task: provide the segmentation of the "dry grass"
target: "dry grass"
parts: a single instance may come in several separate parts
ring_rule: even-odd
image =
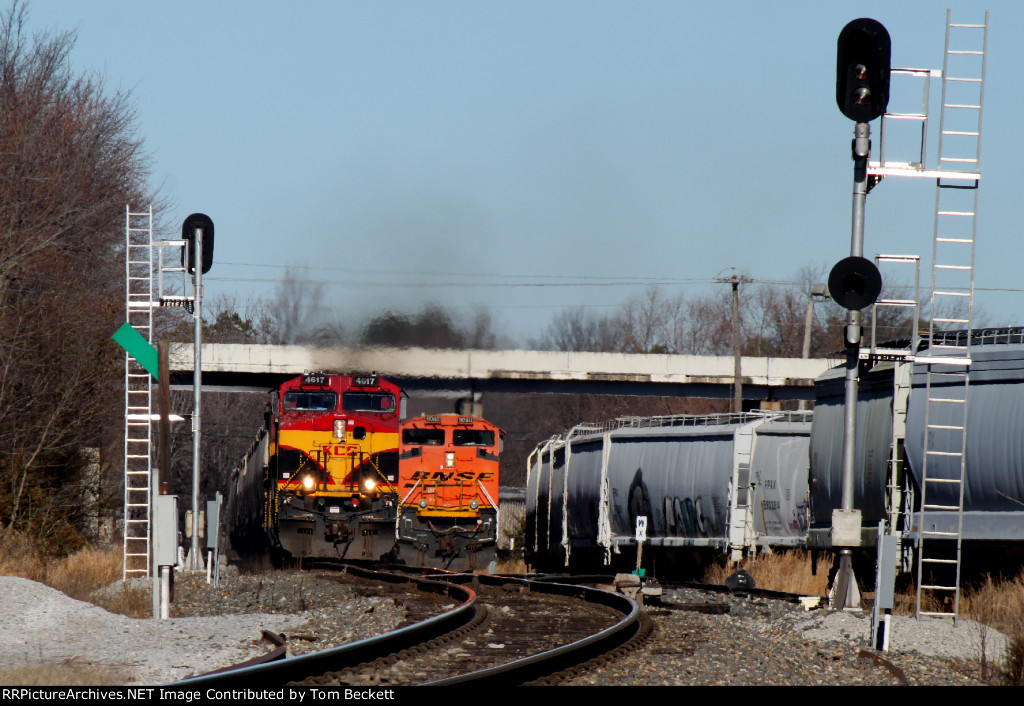
[[[93,591],[118,581],[122,575],[122,554],[120,548],[101,550],[87,548],[67,557],[57,558],[43,556],[23,537],[15,535],[0,551],[0,575],[17,576],[40,582],[78,600],[90,601],[110,611],[132,617],[149,617],[151,613],[151,600],[147,590],[124,586],[122,590],[102,598],[92,597]]]
[[[525,574],[530,572],[524,559],[520,558],[514,558],[506,560],[499,560],[496,564],[495,572],[498,574]]]
[[[965,617],[975,620],[1004,634],[1007,638],[1007,653],[991,667],[992,671],[991,677],[1002,684],[1018,686],[1024,685],[1024,572],[1012,580],[996,581],[990,576],[981,584],[964,592],[961,602],[961,612]],[[983,629],[981,636],[981,658],[983,677],[988,677],[989,661],[986,634]]]
[[[825,597],[828,591],[828,564],[819,561],[817,575],[812,575],[811,568],[810,554],[802,550],[792,550],[760,555],[755,559],[748,559],[736,564],[726,565],[717,563],[708,568],[704,576],[704,581],[709,583],[724,584],[726,578],[738,569],[744,569],[753,577],[758,588]]]
[[[34,665],[17,668],[0,669],[0,685],[5,686],[99,686],[126,683],[131,675],[118,667],[91,664],[78,659],[72,659],[57,663]]]

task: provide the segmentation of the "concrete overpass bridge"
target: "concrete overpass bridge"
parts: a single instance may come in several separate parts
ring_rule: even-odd
[[[295,376],[311,371],[377,373],[394,381],[413,395],[439,395],[470,398],[489,392],[570,393],[732,398],[734,359],[730,356],[705,356],[509,350],[447,350],[416,348],[363,348],[238,344],[203,344],[202,349],[202,380],[204,390],[239,391],[266,391]],[[740,362],[744,399],[753,400],[813,399],[813,380],[833,364],[826,359],[743,357]],[[171,387],[192,388],[194,360],[193,344],[170,344]]]

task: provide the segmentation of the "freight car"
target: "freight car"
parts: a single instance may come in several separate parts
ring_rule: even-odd
[[[733,557],[762,546],[805,546],[814,551],[832,551],[832,511],[842,506],[842,458],[844,431],[845,369],[837,366],[815,382],[814,414],[760,412],[743,416],[625,419],[602,425],[580,425],[539,445],[528,461],[526,548],[530,562],[540,567],[567,565],[585,558],[610,563],[635,541],[636,517],[647,517],[648,546],[656,548],[659,556],[679,558],[689,549],[696,558],[725,553]],[[862,516],[860,557],[872,573],[879,529],[898,536],[902,570],[911,571],[924,532],[930,532],[941,553],[955,556],[955,537],[961,538],[967,560],[1020,559],[1024,540],[1024,328],[940,333],[935,345],[965,344],[970,335],[968,387],[953,378],[933,375],[929,383],[927,365],[910,354],[863,361],[856,410],[854,505]],[[962,517],[958,511],[959,482],[944,480],[929,491],[927,511],[922,511],[921,488],[927,449],[955,447],[946,437],[963,434],[965,474]],[[929,477],[959,478],[959,454],[930,453]],[[963,408],[955,404],[925,404],[928,398],[948,401],[967,389],[966,428],[957,419]],[[926,362],[931,356],[926,348],[915,355]]]
[[[499,457],[503,443],[504,431],[487,421],[469,416],[442,414],[411,418],[402,424],[399,457],[400,514],[397,531],[397,552],[400,562],[418,566],[429,566],[456,571],[469,571],[485,568],[495,557],[497,542],[499,500]]]
[[[601,425],[581,425],[540,445],[528,459],[526,549],[529,562],[539,568],[594,564],[635,563],[637,518],[646,517],[646,555],[681,564],[699,563],[714,553],[729,552],[735,557],[764,545],[802,545],[807,527],[807,465],[811,418],[810,413],[753,412],[727,415],[627,418]]]
[[[1024,436],[1020,422],[1024,415],[1024,329],[975,330],[971,336],[967,423],[965,432],[953,416],[963,412],[954,405],[931,405],[926,423],[927,371],[923,363],[882,362],[862,372],[857,410],[858,437],[856,447],[855,507],[863,511],[863,544],[874,546],[880,520],[901,532],[906,556],[911,555],[921,528],[920,491],[924,464],[926,425],[934,448],[936,435],[965,434],[965,474],[961,539],[975,548],[1019,546],[1024,537]],[[841,502],[841,469],[844,381],[841,367],[825,373],[816,383],[815,420],[811,443],[811,524],[807,545],[812,548],[830,548],[829,524],[831,511]],[[925,514],[929,531],[957,532],[957,510],[932,509]],[[948,483],[929,490],[928,504],[950,508],[958,504],[959,483]],[[958,476],[959,458],[933,453],[928,474],[949,477]],[[963,394],[963,387],[941,378],[931,381],[933,397],[951,398]],[[966,336],[955,332],[944,336]]]
[[[394,548],[397,513],[398,434],[400,423],[400,388],[376,375],[346,375],[315,373],[293,378],[272,393],[263,428],[247,455],[234,471],[229,489],[227,514],[231,523],[229,540],[238,554],[257,554],[263,546],[290,558],[328,558],[376,560],[390,555]]]

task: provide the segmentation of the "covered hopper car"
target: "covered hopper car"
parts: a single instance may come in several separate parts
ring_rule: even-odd
[[[807,526],[807,465],[811,418],[809,413],[752,412],[726,415],[629,418],[602,425],[581,425],[540,445],[531,455],[528,468],[526,544],[531,563],[542,567],[600,562],[611,565],[624,552],[623,564],[635,561],[637,518],[646,517],[646,545],[671,561],[691,562],[713,553],[730,552],[737,556],[760,545],[802,545]]]

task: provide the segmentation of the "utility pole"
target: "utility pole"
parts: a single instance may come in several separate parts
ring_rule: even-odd
[[[816,301],[823,301],[829,298],[827,287],[825,285],[817,284],[811,286],[808,297],[804,326],[804,336],[802,350],[802,359],[806,360],[810,358],[811,340],[811,332],[813,324],[814,310],[814,305]],[[800,400],[799,405],[799,410],[807,410],[807,400]]]
[[[733,413],[742,413],[742,382],[741,359],[740,324],[739,291],[739,285],[742,278],[734,275],[730,279],[732,287],[732,342],[734,362],[734,380]]]
[[[742,382],[741,359],[741,322],[739,302],[739,286],[753,281],[746,276],[733,274],[728,278],[716,278],[717,282],[730,284],[732,288],[731,310],[732,316],[732,344],[734,363],[734,389],[732,411],[736,413],[742,413]]]

